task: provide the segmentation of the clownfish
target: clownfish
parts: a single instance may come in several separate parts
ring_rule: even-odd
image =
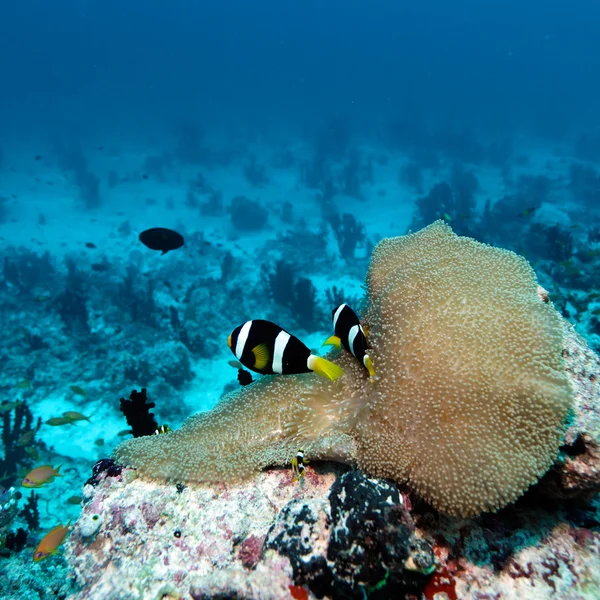
[[[370,357],[367,351],[368,347],[367,337],[356,313],[347,304],[342,304],[332,311],[332,318],[334,329],[334,334],[325,341],[323,345],[332,345],[338,348],[342,347],[353,355],[366,368],[372,381],[376,374]]]
[[[326,378],[334,381],[343,374],[343,369],[337,365],[325,359],[312,354],[309,348],[298,339],[274,323],[264,320],[251,320],[236,328],[228,337],[228,345],[237,358],[246,368],[261,374],[299,374],[313,371]]]
[[[293,480],[294,482],[305,477],[305,465],[310,463],[310,461],[304,459],[304,453],[303,448],[300,448],[296,456],[292,460],[292,471],[295,476]]]

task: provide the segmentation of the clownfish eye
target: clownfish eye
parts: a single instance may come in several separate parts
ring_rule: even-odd
[[[38,553],[37,551],[35,555],[36,557],[37,558],[41,558],[39,557],[43,556],[43,552],[42,551],[38,551]]]

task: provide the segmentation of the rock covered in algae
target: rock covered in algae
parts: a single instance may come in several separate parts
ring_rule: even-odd
[[[345,353],[329,356],[346,370],[337,382],[326,381],[313,374],[285,377],[268,377],[223,398],[213,411],[190,418],[180,430],[168,434],[126,441],[117,448],[114,458],[137,469],[142,476],[181,481],[208,482],[241,480],[268,466],[288,464],[301,445],[308,459],[333,459],[356,464],[369,474],[404,482],[442,513],[466,516],[497,510],[518,498],[549,469],[557,457],[574,394],[563,360],[564,336],[561,318],[550,304],[539,299],[534,271],[521,256],[455,235],[441,220],[415,234],[383,240],[375,249],[367,277],[367,306],[364,317],[378,380],[370,382],[364,369]]]
[[[103,472],[84,488],[83,511],[65,545],[65,554],[79,590],[68,596],[74,600],[111,600],[153,598],[242,598],[252,600],[335,597],[334,588],[345,598],[354,593],[383,600],[399,598],[396,586],[412,591],[419,585],[416,597],[439,598],[526,600],[594,600],[600,596],[600,459],[582,439],[600,439],[600,360],[566,322],[564,326],[566,370],[575,390],[574,415],[569,423],[563,455],[546,476],[517,502],[495,513],[472,518],[450,518],[439,514],[401,486],[367,477],[330,462],[308,464],[304,486],[292,481],[291,469],[268,469],[254,477],[232,484],[177,484],[138,478],[135,471]],[[425,564],[433,546],[436,570],[424,579],[399,568],[406,555],[407,532],[414,531],[408,541],[424,540],[429,554],[412,542],[406,566]],[[93,537],[85,537],[87,522],[98,514],[101,526]],[[373,584],[383,573],[382,567],[394,570]]]

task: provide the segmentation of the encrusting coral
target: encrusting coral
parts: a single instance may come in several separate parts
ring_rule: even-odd
[[[375,249],[367,277],[367,306],[364,316],[378,379],[370,383],[363,368],[346,352],[332,358],[345,369],[345,376],[333,383],[312,375],[268,377],[224,397],[212,411],[191,417],[180,429],[164,435],[128,440],[115,449],[115,460],[138,469],[142,476],[181,481],[215,482],[244,478],[270,465],[288,465],[301,445],[308,459],[333,459],[355,464],[370,474],[406,483],[442,513],[467,516],[496,510],[515,500],[547,471],[557,457],[574,394],[562,360],[563,338],[560,316],[538,296],[535,275],[525,258],[457,235],[440,220],[417,233],[383,240]]]

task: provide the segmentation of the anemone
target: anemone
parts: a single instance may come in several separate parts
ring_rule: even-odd
[[[406,483],[439,511],[451,515],[469,516],[496,510],[517,499],[548,470],[556,458],[574,394],[563,364],[563,332],[561,319],[551,305],[540,300],[535,274],[525,259],[516,254],[455,235],[446,223],[439,221],[416,233],[382,240],[374,250],[367,277],[367,302],[362,321],[367,325],[377,379],[369,382],[366,371],[349,355],[335,351],[327,357],[343,367],[346,375],[332,383],[314,375],[272,376],[225,396],[212,411],[193,416],[176,432],[124,441],[115,451],[115,460],[135,468],[145,477],[191,482],[228,482],[250,477],[267,466],[288,464],[301,445],[308,460],[329,459],[355,464],[368,474]]]

